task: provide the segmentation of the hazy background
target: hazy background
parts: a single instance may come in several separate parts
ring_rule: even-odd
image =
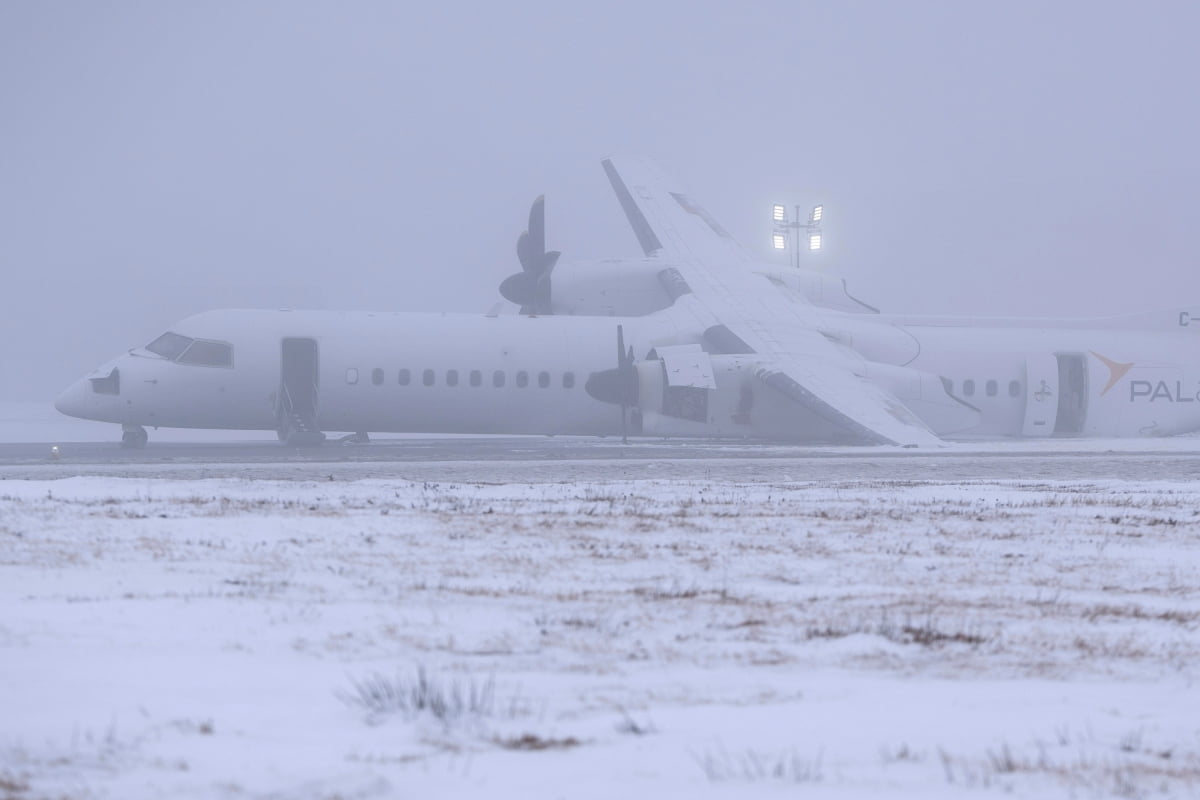
[[[613,152],[653,155],[746,245],[768,257],[769,204],[825,202],[828,250],[808,262],[846,275],[855,294],[887,310],[940,313],[1109,315],[1200,302],[1195,216],[1200,212],[1199,3],[748,2],[458,3],[65,3],[4,1],[0,12],[0,399],[47,399],[102,360],[157,335],[179,317],[216,306],[485,310],[499,299],[497,283],[517,268],[513,247],[534,196],[548,194],[549,245],[579,259],[640,253],[597,162]]]

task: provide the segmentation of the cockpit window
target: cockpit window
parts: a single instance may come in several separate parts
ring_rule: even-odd
[[[169,360],[175,361],[188,347],[193,341],[192,339],[172,332],[168,332],[162,335],[146,346],[147,350]]]
[[[231,367],[233,362],[232,357],[232,347],[229,343],[205,340],[195,340],[179,359],[179,363],[218,367]]]
[[[107,376],[90,378],[93,391],[98,394],[120,395],[120,380],[119,369],[114,367]]]

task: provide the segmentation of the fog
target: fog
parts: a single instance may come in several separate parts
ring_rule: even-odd
[[[484,311],[499,300],[498,283],[518,268],[513,247],[534,196],[547,194],[548,243],[567,260],[641,254],[598,163],[606,154],[644,154],[656,158],[746,246],[769,259],[770,203],[825,203],[827,248],[807,263],[847,276],[853,293],[886,310],[936,313],[1101,315],[1200,303],[1193,218],[1200,209],[1200,126],[1193,85],[1200,63],[1194,41],[1200,10],[1195,4],[966,3],[469,3],[239,4],[10,2],[0,6],[0,364],[0,399],[47,399],[99,362],[157,335],[180,317],[214,307],[290,307]]]

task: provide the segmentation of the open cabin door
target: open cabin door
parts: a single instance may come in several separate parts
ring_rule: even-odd
[[[1028,437],[1051,436],[1074,436],[1082,433],[1086,422],[1088,401],[1088,377],[1086,356],[1076,353],[1030,354],[1026,359],[1026,403],[1022,434]]]
[[[1059,370],[1057,358],[1052,354],[1028,354],[1026,361],[1025,398],[1025,410],[1022,433],[1026,437],[1046,437],[1054,434],[1058,410],[1058,392]]]
[[[318,425],[319,405],[318,343],[313,338],[284,338],[281,344],[281,365],[277,412],[280,438],[290,444],[299,445],[320,444],[325,438]]]
[[[1085,354],[1071,353],[1061,353],[1056,355],[1059,377],[1058,381],[1059,391],[1055,435],[1070,436],[1080,435],[1083,431],[1087,415],[1088,395],[1088,374]]]

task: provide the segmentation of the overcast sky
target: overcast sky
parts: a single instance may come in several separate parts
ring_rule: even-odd
[[[641,254],[597,162],[613,153],[652,155],[748,247],[769,258],[769,204],[825,202],[827,250],[809,264],[846,275],[853,293],[886,310],[936,313],[1101,315],[1199,304],[1200,118],[1195,83],[1200,71],[1200,3],[726,2],[57,3],[3,0],[0,14],[0,399],[47,399],[103,360],[154,337],[178,318],[213,307],[302,307],[485,311],[498,299],[498,282],[517,269],[514,245],[534,196],[547,193],[548,245],[578,259]]]

